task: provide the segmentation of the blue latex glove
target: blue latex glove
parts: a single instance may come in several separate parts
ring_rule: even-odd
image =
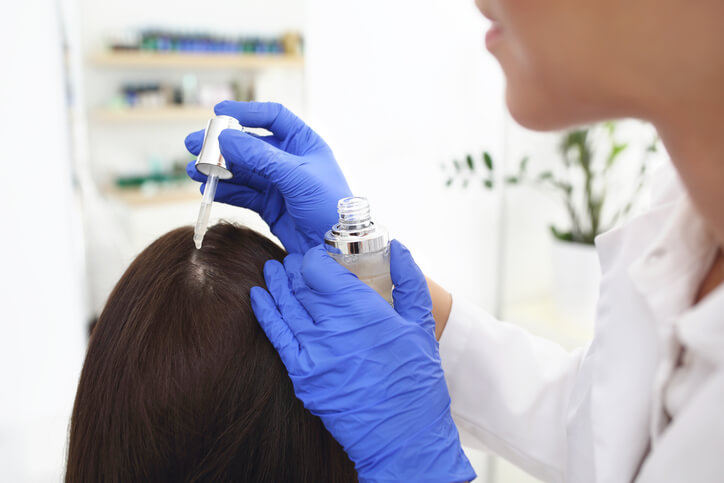
[[[297,254],[288,255],[283,265],[276,261],[269,261],[265,266],[265,279],[269,292],[260,287],[253,287],[251,293],[252,307],[269,339],[277,350],[289,373],[297,396],[312,413],[320,417],[328,430],[339,441],[355,464],[361,481],[451,482],[472,480],[476,476],[461,447],[457,430],[450,413],[450,400],[440,360],[430,297],[425,279],[406,248],[394,240],[391,246],[391,276],[395,287],[393,293],[394,309],[379,295],[329,256],[322,246],[314,247],[303,257]]]
[[[290,253],[303,253],[322,242],[325,233],[338,221],[336,207],[341,198],[352,196],[346,181],[328,145],[310,128],[280,104],[224,101],[216,105],[214,110],[217,115],[227,115],[238,119],[242,126],[268,129],[273,136],[259,136],[233,130],[224,130],[219,138],[221,151],[234,177],[226,182],[220,179],[215,200],[221,202],[251,209],[261,216]],[[203,142],[204,130],[188,135],[185,142],[188,150],[195,155],[199,153]],[[187,165],[187,172],[192,179],[203,183],[207,177],[196,170],[193,161]]]

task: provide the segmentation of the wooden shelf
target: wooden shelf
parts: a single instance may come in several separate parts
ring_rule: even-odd
[[[123,189],[115,187],[109,187],[104,190],[104,194],[110,197],[118,200],[132,207],[140,207],[183,202],[200,202],[201,196],[198,184],[186,183],[181,186],[173,187],[159,187],[155,189],[143,189],[133,188]]]
[[[209,119],[214,116],[213,107],[158,107],[154,108],[101,108],[94,111],[92,116],[94,120],[106,122],[134,122],[157,121],[204,121]]]
[[[248,54],[160,52],[132,51],[116,52],[110,51],[93,55],[90,59],[92,64],[100,67],[173,69],[180,68],[208,68],[258,70],[272,68],[302,68],[304,64],[304,57],[300,55],[272,54]]]

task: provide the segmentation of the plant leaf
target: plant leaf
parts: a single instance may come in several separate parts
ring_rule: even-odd
[[[471,155],[467,155],[466,158],[466,163],[469,169],[472,171],[475,169],[473,159]]]
[[[519,172],[522,176],[527,170],[527,166],[529,161],[529,157],[527,156],[526,156],[521,159],[521,160],[519,164]]]
[[[488,189],[492,189],[493,187],[493,181],[489,179],[487,179],[483,181],[484,186]]]
[[[459,161],[455,160],[453,160],[453,164],[457,173],[458,172],[462,169],[461,168]]]
[[[493,170],[493,161],[491,156],[486,150],[483,154],[483,157],[484,163],[488,170],[491,171]]]
[[[547,171],[540,173],[538,176],[538,180],[541,181],[548,180],[553,178],[553,173],[549,171]]]
[[[558,230],[554,225],[550,225],[549,228],[553,236],[557,239],[568,242],[573,242],[574,240],[573,233],[569,231],[570,232],[563,232]]]
[[[509,184],[514,185],[519,183],[519,178],[515,176],[510,176],[506,178],[506,183]]]

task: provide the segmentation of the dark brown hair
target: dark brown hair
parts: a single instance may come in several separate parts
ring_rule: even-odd
[[[248,290],[255,285],[264,286],[263,265],[267,259],[283,260],[285,252],[270,240],[246,228],[224,223],[213,226],[206,234],[201,251],[194,248],[192,227],[178,228],[159,238],[139,255],[123,275],[110,296],[91,337],[76,396],[71,422],[66,482],[211,481],[280,482],[335,482],[358,481],[354,466],[317,417],[311,415],[294,395],[292,384],[279,357],[261,329],[251,309]]]

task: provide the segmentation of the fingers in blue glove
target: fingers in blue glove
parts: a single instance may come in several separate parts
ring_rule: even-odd
[[[261,212],[265,205],[265,195],[256,190],[246,186],[242,186],[229,183],[219,183],[215,198],[216,201],[236,206],[247,208],[256,212]],[[205,183],[201,185],[201,193],[205,188]]]
[[[193,160],[188,163],[187,162],[186,171],[189,177],[195,181],[202,182],[206,182],[207,176],[199,172],[196,168],[195,164],[197,160]]]
[[[222,101],[213,108],[217,115],[228,115],[234,117],[244,126],[262,128],[266,129],[282,140],[292,136],[317,136],[308,126],[295,115],[281,104],[270,102],[248,102]]]
[[[188,135],[185,139],[185,145],[188,151],[192,154],[196,156],[200,153],[203,143],[205,130],[199,130]]]
[[[223,130],[219,137],[221,152],[227,162],[227,166],[235,175],[246,175],[250,172],[260,176],[272,183],[282,186],[290,173],[302,163],[301,158],[288,154],[280,150],[258,138],[247,133],[233,130]]]
[[[323,246],[317,246],[312,248],[303,256],[297,254],[286,256],[284,264],[294,295],[314,321],[314,325],[323,325],[330,319],[330,315],[340,311],[347,312],[350,318],[366,319],[363,314],[374,311],[387,313],[389,318],[397,315],[389,304],[372,289],[346,268],[339,264],[327,253]],[[363,326],[348,326],[348,330],[354,330]],[[383,336],[382,332],[377,332],[374,337]]]
[[[292,375],[303,369],[308,369],[309,356],[304,350],[302,336],[306,330],[314,327],[314,323],[309,315],[292,293],[287,274],[282,264],[275,260],[269,260],[264,267],[264,276],[269,292],[260,287],[253,287],[250,294],[253,310],[261,326],[268,338],[279,354],[288,371]]]
[[[295,295],[298,299],[302,291],[307,289],[306,285],[301,274],[301,269],[303,261],[303,255],[297,254],[296,253],[287,255],[284,260],[284,267],[286,271],[289,282],[289,285]]]
[[[265,202],[265,196],[259,191],[251,187],[237,184],[232,181],[221,181],[218,185],[215,197],[215,201],[225,203],[250,209],[259,213],[264,208]],[[201,182],[199,189],[203,195],[205,189],[207,176],[199,172],[194,165],[194,160],[187,165],[186,169],[187,173],[193,180]]]
[[[322,245],[320,245],[312,248],[304,255],[300,271],[304,281],[309,287],[318,292],[325,293],[329,293],[347,290],[349,288],[359,288],[362,283],[357,276],[333,259]]]
[[[267,337],[279,354],[288,371],[291,373],[296,366],[297,356],[301,350],[298,341],[279,312],[271,295],[261,287],[256,286],[251,288],[250,295],[252,308],[259,322]]]
[[[199,130],[188,135],[185,139],[185,146],[190,153],[196,156],[200,153],[202,147],[205,134],[205,130]],[[260,135],[253,133],[248,133],[248,134],[269,144],[277,148],[280,148],[280,141],[277,137],[268,135]]]
[[[267,189],[269,183],[266,179],[247,170],[235,169],[232,163],[228,163],[232,172],[236,171],[234,177],[228,180],[220,180],[220,186],[225,183],[243,186],[247,186],[254,190],[261,192]],[[186,167],[186,171],[190,178],[196,181],[204,183],[208,176],[200,172],[199,172],[195,165],[196,159],[188,163]]]
[[[429,326],[431,319],[429,315],[432,310],[432,304],[425,276],[417,265],[408,249],[397,240],[392,240],[390,248],[390,273],[394,287],[393,292],[394,309],[403,317],[410,320],[418,320]],[[434,331],[434,322],[431,327]]]
[[[280,313],[297,339],[301,340],[304,329],[314,323],[312,319],[296,298],[291,290],[287,273],[283,265],[279,262],[275,260],[271,260],[265,263],[264,270],[265,281],[269,291],[273,297]]]

